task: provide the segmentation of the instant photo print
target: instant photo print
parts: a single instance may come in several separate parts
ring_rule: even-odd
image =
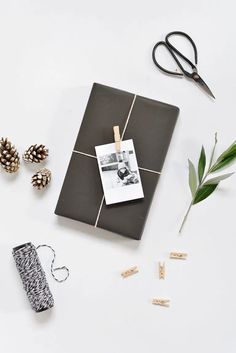
[[[138,199],[144,197],[136,156],[132,139],[121,142],[121,151],[117,152],[115,147],[115,143],[108,144],[95,147],[98,164],[105,198],[106,205]]]
[[[55,212],[57,215],[66,217],[76,220],[116,233],[138,240],[141,238],[145,223],[158,180],[163,172],[163,166],[179,111],[177,107],[110,87],[95,83],[93,86],[78,136],[76,140]],[[121,156],[123,161],[119,163],[119,156],[111,154],[110,149],[107,154],[102,154],[103,159],[98,166],[98,162],[94,147],[114,143],[113,126],[119,125],[121,140],[121,151],[126,152]],[[128,140],[133,140],[134,150],[123,148],[122,144]],[[133,166],[133,159],[132,151],[136,154],[138,169]],[[129,199],[129,189],[132,195],[136,195],[134,199]],[[118,201],[120,192],[125,201]],[[139,188],[142,184],[144,198]],[[137,193],[133,191],[132,187],[137,187]],[[104,167],[101,175],[99,169]],[[112,200],[117,203],[108,204]]]

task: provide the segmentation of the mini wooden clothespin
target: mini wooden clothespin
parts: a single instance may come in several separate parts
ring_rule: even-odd
[[[161,263],[160,261],[159,263],[159,279],[165,279],[165,262]]]
[[[173,259],[179,259],[186,260],[187,258],[188,253],[187,255],[187,253],[175,252],[171,252],[170,254],[170,258]]]
[[[139,272],[137,266],[133,266],[135,267],[132,267],[122,272],[121,275],[124,279],[125,278],[132,275],[137,273]]]
[[[121,148],[121,139],[120,135],[119,126],[113,126],[114,135],[115,147],[117,152],[120,152]]]
[[[166,299],[161,299],[155,298],[152,300],[152,304],[157,305],[168,307],[169,307],[170,300]]]

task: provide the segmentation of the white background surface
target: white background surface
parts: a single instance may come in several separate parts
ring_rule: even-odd
[[[219,135],[218,154],[236,138],[235,119],[235,64],[236,60],[235,39],[235,1],[118,1],[53,1],[1,0],[0,5],[0,41],[1,45],[0,66],[0,135],[10,137],[21,153],[32,143],[44,143],[51,149],[47,166],[53,171],[53,180],[50,187],[43,193],[34,192],[29,181],[35,169],[22,164],[18,175],[0,174],[1,215],[0,266],[1,289],[0,294],[0,352],[5,353],[58,353],[62,352],[105,353],[168,353],[172,352],[185,353],[233,353],[236,349],[236,312],[235,257],[236,235],[235,222],[236,176],[224,182],[217,192],[204,202],[194,207],[182,235],[178,236],[178,227],[190,200],[187,178],[187,157],[196,162],[203,142],[210,154],[216,130]],[[134,241],[69,220],[56,218],[54,210],[91,87],[94,81],[133,92],[179,106],[181,111],[161,179],[158,185],[141,242]],[[70,279],[64,284],[55,283],[47,270],[48,280],[55,299],[55,306],[53,310],[36,315],[29,306],[11,255],[12,247],[27,241],[50,244],[56,249],[58,265],[67,265],[71,271]],[[151,58],[151,51],[154,44],[172,30],[184,30],[195,40],[199,51],[199,72],[209,85],[217,99],[213,102],[189,81],[165,76],[154,67]],[[168,261],[168,252],[172,250],[186,251],[189,255],[187,262]],[[170,309],[153,306],[150,302],[155,295],[171,299]],[[138,265],[140,273],[125,280],[120,277],[120,272],[131,265]],[[166,260],[167,279],[159,282],[156,268],[158,260]],[[41,249],[41,257],[45,270],[50,268],[50,254]]]

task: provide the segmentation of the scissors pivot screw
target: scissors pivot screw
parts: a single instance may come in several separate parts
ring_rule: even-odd
[[[199,79],[199,75],[195,73],[194,75],[193,73],[193,79]]]

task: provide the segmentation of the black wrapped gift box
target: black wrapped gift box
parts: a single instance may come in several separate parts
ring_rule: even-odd
[[[159,179],[178,115],[179,111],[177,107],[103,85],[94,83],[80,129],[72,154],[55,212],[58,215],[87,223],[93,226],[98,227],[135,239],[139,240],[141,236],[157,183]],[[113,125],[119,125],[123,140],[133,139],[145,198],[106,206],[104,196],[95,153],[95,146],[114,142]]]

